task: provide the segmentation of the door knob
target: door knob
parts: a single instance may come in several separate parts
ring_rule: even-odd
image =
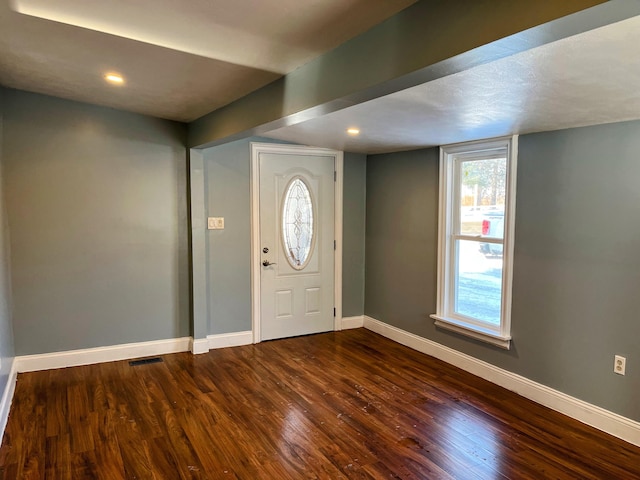
[[[262,263],[263,266],[266,267],[273,265],[277,264],[276,263],[272,263],[267,260],[264,260]]]

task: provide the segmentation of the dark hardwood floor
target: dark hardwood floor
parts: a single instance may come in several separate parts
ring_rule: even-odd
[[[162,356],[165,362],[131,367],[126,361],[19,375],[10,417],[0,452],[0,469],[5,479],[244,479],[515,479],[640,479],[640,449],[575,421],[439,361],[409,349],[362,329],[261,343],[254,346],[220,349],[198,356],[185,353]]]

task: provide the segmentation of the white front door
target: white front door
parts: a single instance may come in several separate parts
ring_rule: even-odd
[[[261,152],[259,156],[259,179],[260,253],[253,257],[260,259],[260,340],[266,340],[329,331],[334,329],[334,156],[306,154],[299,149],[290,153],[271,153]]]

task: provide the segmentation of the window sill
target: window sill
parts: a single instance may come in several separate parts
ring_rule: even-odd
[[[504,349],[510,350],[511,336],[502,336],[488,330],[477,327],[472,327],[464,323],[454,319],[442,317],[434,314],[429,316],[434,319],[436,326],[445,329],[494,345]]]

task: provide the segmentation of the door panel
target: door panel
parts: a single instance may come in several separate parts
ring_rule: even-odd
[[[333,330],[334,284],[334,157],[313,155],[261,153],[259,158],[260,178],[261,339],[266,340]]]

